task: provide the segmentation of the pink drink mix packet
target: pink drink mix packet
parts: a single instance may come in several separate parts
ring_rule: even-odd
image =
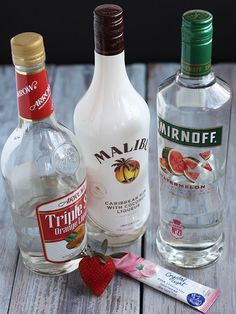
[[[183,302],[202,313],[206,313],[219,296],[220,295],[220,291],[213,289],[193,281],[181,275],[164,268],[133,254],[130,252],[120,259],[116,258],[113,259],[117,270],[168,295],[177,299]]]

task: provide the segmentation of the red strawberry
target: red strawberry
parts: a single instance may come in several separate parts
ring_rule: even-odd
[[[99,256],[86,256],[81,260],[79,264],[79,268],[80,274],[83,280],[90,289],[91,289],[94,294],[98,296],[102,294],[112,279],[115,273],[115,266],[113,261],[111,257],[106,257],[106,261],[104,260]]]
[[[105,255],[108,245],[107,239],[105,239],[101,245],[102,253],[98,252],[92,250],[89,244],[86,249],[82,252],[77,257],[81,257],[82,259],[79,264],[79,270],[82,278],[86,285],[91,289],[93,293],[97,296],[101,295],[105,289],[112,279],[115,273],[115,265],[112,258],[119,258],[123,257],[126,253],[115,253],[108,256]],[[89,251],[92,256],[87,255]]]

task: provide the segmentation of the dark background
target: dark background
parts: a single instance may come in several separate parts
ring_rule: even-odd
[[[184,11],[197,8],[208,10],[214,15],[214,33],[213,62],[236,62],[236,0],[230,0],[164,0],[156,0],[130,1],[126,0],[109,2],[122,5],[124,11],[125,27],[126,62],[161,62],[180,61],[180,38],[181,16]],[[97,5],[108,2],[100,1],[67,0],[61,1],[47,0],[16,0],[2,1],[0,5],[0,64],[11,63],[10,45],[8,40],[16,34],[27,31],[33,31],[41,33],[44,37],[47,57],[47,63],[63,64],[86,63],[93,63],[94,50],[93,31],[93,10]]]

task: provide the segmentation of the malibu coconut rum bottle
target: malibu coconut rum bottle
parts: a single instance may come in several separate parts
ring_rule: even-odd
[[[227,84],[215,76],[211,69],[212,27],[212,15],[208,12],[200,10],[192,10],[183,14],[182,25],[182,44],[181,69],[176,75],[168,79],[160,86],[157,96],[157,104],[159,135],[158,143],[160,174],[160,223],[157,235],[157,248],[167,262],[183,267],[192,268],[203,266],[216,260],[222,251],[223,241],[222,219],[226,202],[225,195],[225,178],[230,124],[231,102],[231,91]]]
[[[56,121],[52,101],[50,88],[45,67],[45,54],[42,36],[36,33],[21,33],[12,38],[11,43],[13,61],[15,65],[19,122],[17,127],[10,136],[4,146],[1,158],[1,169],[11,210],[20,250],[25,266],[35,272],[50,275],[64,274],[72,271],[78,267],[78,260],[74,259],[86,245],[86,190],[85,167],[76,138],[70,131]]]
[[[135,91],[128,78],[125,67],[124,58],[123,12],[120,6],[109,4],[96,7],[94,13],[95,51],[95,69],[93,79],[87,92],[77,105],[74,114],[74,122],[75,132],[79,138],[86,162],[88,179],[88,231],[91,237],[99,241],[107,238],[110,246],[119,246],[128,244],[138,238],[144,233],[150,209],[148,174],[148,150],[149,122],[150,118],[148,106],[139,94]]]

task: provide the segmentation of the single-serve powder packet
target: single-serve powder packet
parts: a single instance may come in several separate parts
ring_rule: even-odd
[[[220,291],[213,289],[193,281],[181,275],[164,268],[133,254],[134,253],[129,252],[121,258],[113,258],[117,270],[154,288],[189,305],[193,308],[203,313],[207,313],[207,312],[211,306],[220,295]]]

